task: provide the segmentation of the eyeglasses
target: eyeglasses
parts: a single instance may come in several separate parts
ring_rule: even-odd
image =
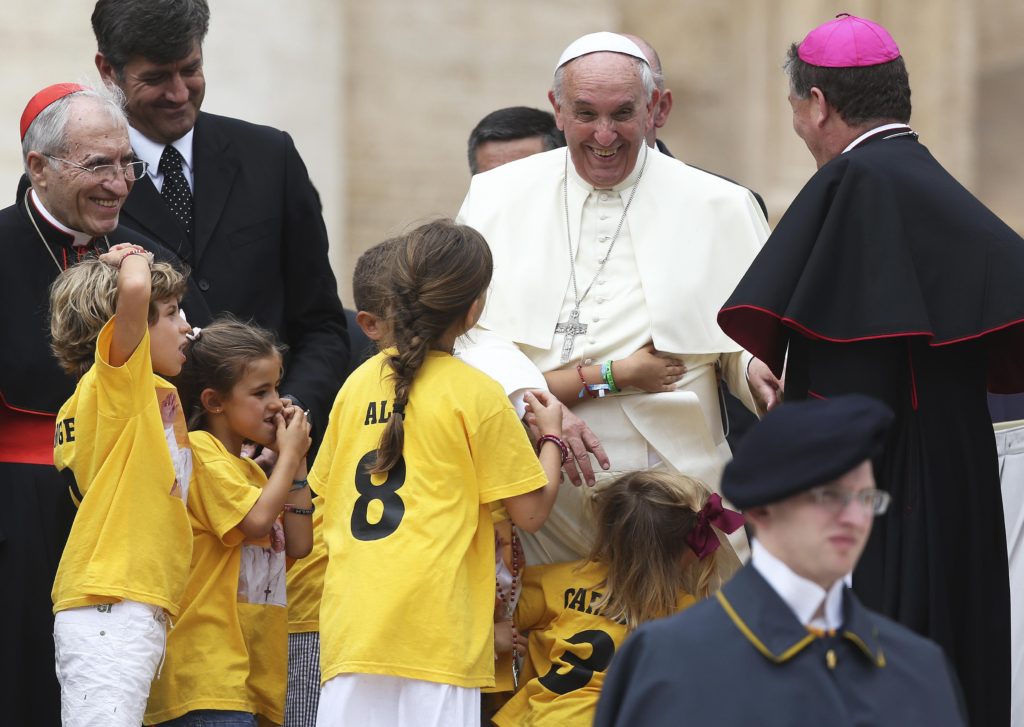
[[[148,169],[148,162],[140,160],[121,165],[115,164],[108,164],[89,167],[61,158],[47,154],[43,154],[48,158],[77,168],[108,182],[116,180],[117,173],[123,173],[126,180],[133,182],[142,177]]]
[[[867,489],[854,492],[844,492],[832,489],[822,488],[816,488],[809,491],[809,495],[816,504],[833,514],[837,514],[843,511],[851,502],[855,502],[862,508],[869,511],[874,515],[881,515],[886,512],[891,500],[891,495],[887,492],[875,489]]]

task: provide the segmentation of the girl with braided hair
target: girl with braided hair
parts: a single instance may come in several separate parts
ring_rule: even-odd
[[[451,355],[453,345],[479,318],[493,271],[489,247],[476,230],[443,220],[421,225],[397,243],[386,279],[393,344],[351,374],[334,403],[325,437],[309,479],[325,501],[324,535],[328,556],[320,618],[323,680],[317,725],[476,725],[480,718],[480,688],[493,685],[494,532],[488,505],[500,501],[516,526],[534,532],[543,524],[556,496],[566,446],[561,442],[561,405],[543,391],[525,397],[540,429],[540,463],[516,414],[498,383]]]

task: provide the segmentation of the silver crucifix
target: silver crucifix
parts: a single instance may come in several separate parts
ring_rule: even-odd
[[[588,326],[579,322],[580,311],[577,307],[571,311],[568,322],[560,322],[556,324],[555,333],[561,333],[565,336],[560,359],[561,363],[567,363],[571,358],[574,346],[575,337],[586,333]]]

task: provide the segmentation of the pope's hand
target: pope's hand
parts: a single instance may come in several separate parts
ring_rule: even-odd
[[[768,412],[781,402],[784,389],[784,379],[781,380],[774,375],[768,366],[757,358],[752,358],[747,368],[747,377],[749,385],[759,412]]]
[[[595,482],[594,472],[587,453],[591,451],[602,468],[606,470],[611,466],[609,460],[598,437],[594,434],[582,419],[571,412],[568,408],[563,405],[562,436],[572,455],[563,466],[566,475],[572,484],[578,486],[584,481],[589,486],[593,486]]]

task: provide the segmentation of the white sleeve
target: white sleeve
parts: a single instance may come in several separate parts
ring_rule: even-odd
[[[525,414],[523,395],[525,391],[533,389],[548,390],[544,376],[534,364],[515,344],[498,334],[478,326],[456,341],[456,355],[464,361],[498,381],[521,417]]]

